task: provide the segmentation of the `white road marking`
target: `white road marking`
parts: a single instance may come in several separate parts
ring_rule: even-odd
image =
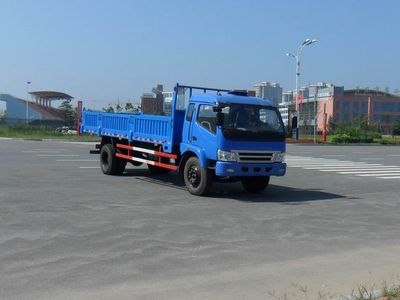
[[[30,150],[35,151],[47,151],[45,150],[52,151],[64,151],[67,149],[61,148],[34,148]]]
[[[59,162],[97,162],[100,160],[96,159],[59,159],[55,161]]]
[[[287,157],[287,160],[292,161],[299,161],[306,160],[310,160],[313,158],[292,158],[288,159]]]
[[[319,169],[319,171],[326,172],[336,172],[353,171],[378,171],[391,170],[395,170],[399,168],[397,167],[393,167],[395,168],[390,167],[374,168],[367,168],[363,167],[365,168],[351,168],[333,169]]]
[[[368,164],[351,164],[348,163],[344,164],[317,164],[299,165],[290,165],[289,163],[289,167],[295,167],[312,168],[329,167],[343,167],[350,166],[348,167],[355,166],[368,166]]]
[[[97,166],[81,166],[78,168],[83,169],[97,169],[101,167]]]
[[[290,163],[294,165],[311,165],[328,164],[346,164],[363,163],[361,162],[357,162],[341,161],[343,162],[337,161],[294,161],[296,162],[291,161],[287,161],[285,162]]]
[[[362,158],[360,159],[367,160],[382,160],[385,158],[379,158],[381,157],[377,158]]]
[[[390,172],[379,174],[373,173],[375,174],[359,174],[356,176],[367,177],[375,177],[379,178],[383,176],[400,176],[400,171],[392,173]]]
[[[37,154],[37,156],[42,157],[77,157],[81,155],[76,154]]]
[[[45,149],[42,149],[38,150],[23,150],[20,152],[25,153],[33,153],[38,154],[43,153],[41,154],[48,153],[58,153],[64,151],[62,150],[57,150]]]
[[[336,172],[339,174],[364,174],[368,173],[371,174],[371,171],[346,171],[344,172]],[[388,170],[382,170],[378,171],[374,170],[374,174],[383,173],[400,173],[400,168],[396,169]]]
[[[400,157],[400,154],[389,154],[385,156],[392,157]]]
[[[346,155],[339,155],[331,154],[329,155],[323,155],[321,156],[328,157],[343,157]]]
[[[371,163],[363,161],[346,161],[330,158],[319,158],[296,156],[288,155],[286,161],[288,167],[296,167],[308,170],[316,170],[324,172],[336,172],[334,174],[359,176],[364,177],[374,177],[378,179],[400,179],[400,166],[394,165],[385,165],[377,163]],[[359,158],[362,160],[384,160],[380,157],[375,157],[373,158]],[[362,154],[366,154],[364,151]]]
[[[364,168],[372,168],[391,167],[399,167],[397,166],[392,166],[374,165],[370,165],[366,164],[361,165],[346,165],[340,166],[342,165],[330,166],[324,166],[323,169],[326,170],[345,169],[350,169],[355,168],[353,169]],[[319,166],[305,166],[304,169],[317,170],[322,168]]]
[[[355,163],[350,161],[345,161],[329,160],[325,159],[323,160],[304,160],[298,161],[286,160],[286,162],[287,162],[295,164],[301,164],[299,163],[306,164],[318,164],[325,163],[323,164],[331,163],[329,164],[336,163]]]
[[[71,142],[64,141],[60,141],[60,143],[69,144],[84,145],[95,145],[100,143],[100,141],[98,142],[75,142],[71,141]]]

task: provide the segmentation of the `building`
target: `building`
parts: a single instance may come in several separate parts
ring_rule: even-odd
[[[40,91],[36,92],[30,92],[31,96],[35,99],[35,102],[30,101],[18,98],[8,94],[0,94],[0,101],[4,101],[6,104],[6,116],[5,121],[7,125],[12,125],[18,123],[27,123],[35,125],[37,124],[56,127],[65,125],[64,124],[63,116],[58,109],[52,107],[51,102],[57,100],[71,100],[74,98],[68,94],[52,91]]]
[[[278,109],[280,113],[284,124],[287,126],[289,125],[289,104],[286,102],[282,102],[278,104]]]
[[[381,128],[383,133],[390,134],[392,130],[393,123],[400,120],[400,96],[386,92],[370,89],[351,89],[345,90],[343,86],[337,86],[333,84],[321,82],[311,86],[302,88],[304,97],[299,105],[300,113],[300,117],[299,124],[302,129],[303,133],[311,133],[313,129],[315,120],[318,132],[323,130],[325,124],[331,123],[342,124],[351,123],[362,117],[366,117],[371,122],[377,123]],[[280,106],[280,110],[285,113],[283,108],[287,106],[288,118],[288,123],[294,115],[295,111],[295,102],[290,95],[296,93],[291,91],[283,94],[283,102],[285,105]]]
[[[146,114],[151,114],[160,115],[164,114],[164,104],[163,89],[163,85],[159,84],[154,88],[152,89],[152,93],[144,93],[141,98],[141,108],[143,113]]]
[[[278,83],[273,83],[267,82],[265,81],[254,85],[254,89],[256,93],[256,97],[260,97],[260,98],[272,100],[277,107],[282,100],[282,89]]]
[[[400,96],[377,90],[365,89],[350,89],[344,91],[343,97],[334,102],[334,120],[338,123],[350,123],[362,116],[366,116],[370,122],[373,122],[380,125],[383,132],[389,134],[392,132],[393,123],[400,121]]]

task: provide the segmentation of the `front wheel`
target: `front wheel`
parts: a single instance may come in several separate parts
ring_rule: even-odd
[[[270,178],[269,176],[255,176],[253,177],[243,177],[241,181],[242,181],[242,185],[247,192],[251,193],[260,193],[267,188]]]
[[[194,195],[201,196],[206,194],[211,184],[212,175],[210,171],[206,168],[202,168],[199,161],[197,157],[190,157],[186,162],[184,169],[184,181],[188,191]]]

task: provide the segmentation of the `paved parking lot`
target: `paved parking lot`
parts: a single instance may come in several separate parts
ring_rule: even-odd
[[[100,172],[97,156],[87,154],[92,145],[79,143],[43,142],[12,140],[0,140],[0,299],[176,299],[213,298],[217,299],[270,298],[269,293],[274,290],[280,292],[290,289],[293,283],[308,286],[313,289],[337,293],[348,291],[360,282],[378,282],[399,275],[400,265],[400,195],[400,148],[385,146],[288,146],[288,175],[282,178],[272,178],[270,187],[261,195],[247,195],[238,184],[216,184],[210,197],[196,197],[189,194],[173,174],[165,176],[151,176],[144,167],[130,167],[123,176],[105,176]]]

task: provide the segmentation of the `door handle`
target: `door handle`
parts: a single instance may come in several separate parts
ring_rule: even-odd
[[[192,136],[192,139],[195,141],[197,141],[197,137],[196,136]]]

